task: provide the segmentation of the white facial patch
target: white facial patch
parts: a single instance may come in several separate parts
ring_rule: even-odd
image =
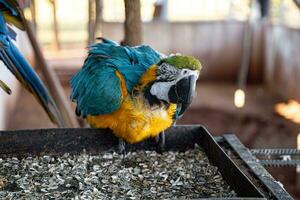
[[[179,81],[183,78],[193,75],[197,77],[195,78],[198,79],[199,73],[198,71],[194,70],[185,69],[181,69],[179,74],[176,80],[168,82],[155,82],[152,86],[150,92],[152,95],[161,100],[163,100],[169,102],[170,102],[169,99],[168,93],[170,89],[173,85],[176,85],[178,81]]]
[[[169,102],[169,100],[168,93],[171,87],[172,86],[176,84],[177,82],[177,80],[170,82],[157,82],[152,85],[150,92],[152,95],[157,97],[158,99],[163,100]]]
[[[199,73],[199,71],[195,70],[186,69],[182,69],[180,72],[180,74],[178,79],[183,79],[181,78],[187,77],[191,75],[195,75],[196,77],[196,79],[198,79]]]

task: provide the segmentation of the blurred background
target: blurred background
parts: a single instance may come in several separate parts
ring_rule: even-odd
[[[142,30],[131,32],[131,36],[165,54],[180,53],[194,56],[200,59],[204,67],[198,82],[197,95],[191,107],[178,124],[202,124],[214,135],[220,135],[226,133],[235,133],[248,148],[266,148],[270,147],[300,148],[300,1],[294,0],[140,0],[136,9],[140,9],[140,19],[136,19],[131,23],[140,24]],[[66,104],[71,104],[72,112],[76,106],[69,101],[70,90],[69,83],[70,78],[82,65],[87,52],[86,47],[95,41],[95,37],[103,37],[120,42],[126,40],[124,24],[125,20],[125,5],[123,0],[33,0],[29,3],[25,1],[25,16],[29,20],[49,66],[54,71],[63,87],[67,100]],[[11,129],[27,129],[55,127],[47,117],[43,110],[32,96],[20,86],[16,80],[5,67],[0,67],[0,79],[6,82],[13,89],[13,94],[9,96],[0,90],[0,130]],[[300,198],[300,176],[296,172],[296,168],[268,168],[273,176],[284,184],[286,189],[296,197]],[[37,62],[25,33],[18,32],[17,45],[33,65]],[[40,72],[40,67],[36,66],[37,71]]]

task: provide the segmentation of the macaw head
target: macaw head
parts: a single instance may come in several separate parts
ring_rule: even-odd
[[[189,56],[175,55],[163,59],[158,62],[156,70],[155,69],[156,74],[155,79],[149,87],[149,95],[156,98],[157,100],[169,103],[173,103],[178,105],[181,107],[180,111],[179,116],[183,114],[183,113],[191,103],[193,98],[195,94],[196,86],[196,81],[198,78],[200,71],[202,67],[199,61],[193,57]]]

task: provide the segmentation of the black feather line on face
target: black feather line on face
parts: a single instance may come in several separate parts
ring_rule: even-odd
[[[166,63],[161,63],[158,68],[157,73],[157,81],[162,82],[170,82],[176,80],[180,72],[180,70],[175,68],[172,66]]]
[[[151,94],[150,89],[151,91],[151,86],[154,84],[152,83],[147,86],[146,87],[143,92],[144,92],[144,96],[148,101],[150,105],[151,106],[155,105],[159,105],[160,104],[160,100],[155,96]]]
[[[163,104],[168,107],[169,105],[166,101],[160,100],[155,96],[151,94],[150,89],[151,91],[151,86],[155,83],[153,82],[152,82],[148,84],[143,91],[143,96],[144,94],[145,100],[146,98],[150,106],[159,105],[159,106]]]

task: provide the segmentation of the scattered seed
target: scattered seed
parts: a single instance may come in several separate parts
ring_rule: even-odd
[[[0,158],[0,199],[45,199],[87,199],[172,199],[174,198],[185,199],[209,197],[234,197],[237,195],[224,180],[217,168],[209,163],[208,159],[203,151],[200,147],[196,147],[185,152],[167,152],[160,154],[153,151],[149,151],[129,152],[124,159],[122,155],[104,152],[97,155],[89,155],[84,152],[78,155],[65,154],[61,156],[56,156],[46,155],[39,157],[28,157],[21,159],[15,157],[9,158]]]

